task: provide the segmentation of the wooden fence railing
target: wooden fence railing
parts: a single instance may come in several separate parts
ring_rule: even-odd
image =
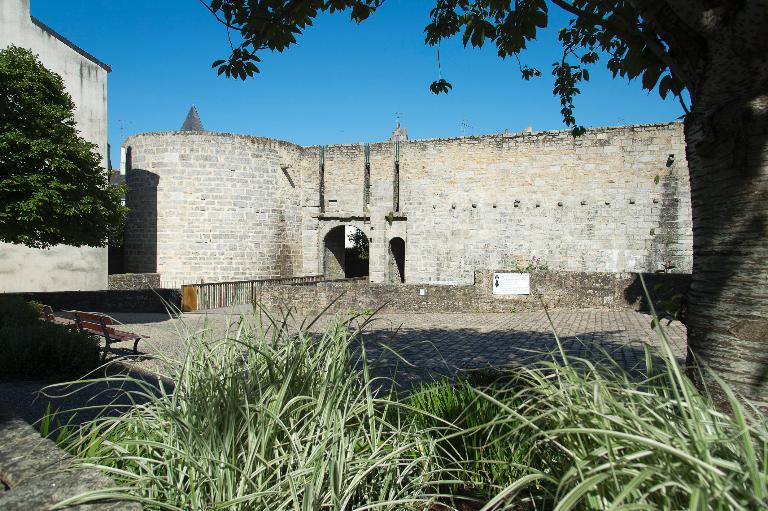
[[[257,289],[261,287],[275,285],[296,285],[309,284],[328,280],[326,276],[318,275],[307,276],[241,281],[181,285],[182,303],[182,311],[187,312],[219,308],[252,303]]]

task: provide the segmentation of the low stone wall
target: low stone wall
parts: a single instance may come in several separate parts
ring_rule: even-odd
[[[165,313],[168,306],[173,310],[181,310],[181,292],[177,289],[141,289],[137,290],[76,291],[66,292],[16,293],[0,294],[0,299],[6,296],[19,296],[28,301],[34,301],[49,305],[55,310],[76,310],[107,313],[116,312],[157,313]]]
[[[161,285],[160,273],[125,273],[123,274],[112,274],[108,276],[108,290],[124,290],[147,289],[158,289]]]
[[[29,511],[44,510],[64,500],[90,491],[114,487],[115,483],[99,471],[92,469],[75,468],[74,459],[56,446],[51,440],[43,438],[27,423],[10,415],[7,411],[0,410],[0,509],[7,511]],[[138,503],[112,500],[74,506],[69,506],[65,509],[76,511],[96,510],[119,511],[140,511],[141,507]]]
[[[567,309],[588,308],[627,309],[641,310],[647,307],[639,277],[635,274],[623,273],[539,272],[531,273],[531,294],[519,296],[493,296],[491,287],[492,271],[477,271],[474,285],[459,286],[427,285],[370,284],[366,282],[327,282],[306,286],[276,286],[259,289],[255,299],[269,311],[290,306],[301,314],[309,315],[319,312],[336,299],[330,310],[334,312],[352,310],[357,311],[381,309],[387,312],[437,313],[482,312],[512,312],[541,310],[543,306]],[[690,282],[690,274],[643,274],[653,299],[672,293],[686,293]],[[655,289],[657,284],[664,284],[662,289]]]

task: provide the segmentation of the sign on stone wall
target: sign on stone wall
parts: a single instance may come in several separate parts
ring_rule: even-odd
[[[530,273],[494,273],[492,281],[493,295],[530,295]]]

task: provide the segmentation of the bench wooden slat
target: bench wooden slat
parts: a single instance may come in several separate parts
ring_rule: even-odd
[[[86,312],[78,311],[69,311],[70,313],[77,314],[81,321],[86,322],[98,324],[104,323],[105,324],[110,325],[113,323],[113,319],[109,316],[101,314],[95,313]]]
[[[74,319],[66,319],[67,323],[76,325],[81,331],[85,330],[105,337],[105,357],[107,352],[111,351],[111,343],[119,341],[134,341],[133,349],[134,353],[138,353],[137,347],[140,340],[149,337],[119,330],[111,326],[116,323],[114,319],[107,315],[96,313],[77,311],[62,311],[70,316]],[[51,308],[46,306],[43,313],[46,317],[53,316],[53,312]]]

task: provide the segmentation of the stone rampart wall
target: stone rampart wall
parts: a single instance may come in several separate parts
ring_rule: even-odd
[[[390,223],[386,218],[395,206],[395,153],[391,142],[371,144],[371,211],[363,211],[363,146],[326,146],[325,175],[326,211],[340,217],[369,216],[366,233],[371,237],[371,274],[373,282],[388,282],[389,262],[388,243],[395,235],[406,239],[406,278],[411,283],[447,282],[471,284],[474,269],[525,265],[534,257],[553,270],[609,272],[626,271],[654,271],[668,267],[680,272],[690,272],[692,242],[688,174],[682,128],[679,123],[594,129],[578,139],[565,131],[400,142],[399,161],[399,214]],[[304,252],[314,251],[321,240],[305,243]]]
[[[128,205],[133,210],[126,229],[126,272],[160,272],[164,279],[187,282],[238,280],[323,273],[331,250],[326,247],[326,234],[340,225],[355,225],[368,236],[370,243],[370,281],[379,283],[392,282],[397,267],[389,243],[395,236],[405,240],[405,282],[416,284],[472,284],[475,269],[525,267],[535,258],[539,265],[555,271],[616,272],[690,271],[692,244],[689,184],[682,127],[679,123],[592,129],[577,139],[566,131],[406,141],[396,151],[392,142],[370,144],[369,198],[366,202],[364,144],[326,146],[321,180],[320,147],[304,147],[262,138],[212,133],[149,133],[126,140],[129,194]]]
[[[109,285],[108,289],[113,290],[157,289],[161,287],[161,279],[159,274],[155,273],[129,273],[127,274],[113,274],[109,275]]]
[[[328,282],[302,286],[277,286],[260,288],[256,301],[269,310],[284,310],[291,307],[300,315],[313,316],[336,300],[330,311],[344,313],[378,310],[381,306],[383,312],[428,313],[463,313],[540,311],[544,308],[575,309],[589,308],[646,310],[646,300],[638,274],[624,273],[545,272],[531,273],[531,295],[495,297],[492,292],[490,271],[477,271],[474,284],[456,286],[430,285],[370,284],[366,282]],[[644,278],[654,300],[674,294],[687,292],[691,276],[686,274],[645,274]],[[654,289],[657,284],[665,284],[662,288]]]

